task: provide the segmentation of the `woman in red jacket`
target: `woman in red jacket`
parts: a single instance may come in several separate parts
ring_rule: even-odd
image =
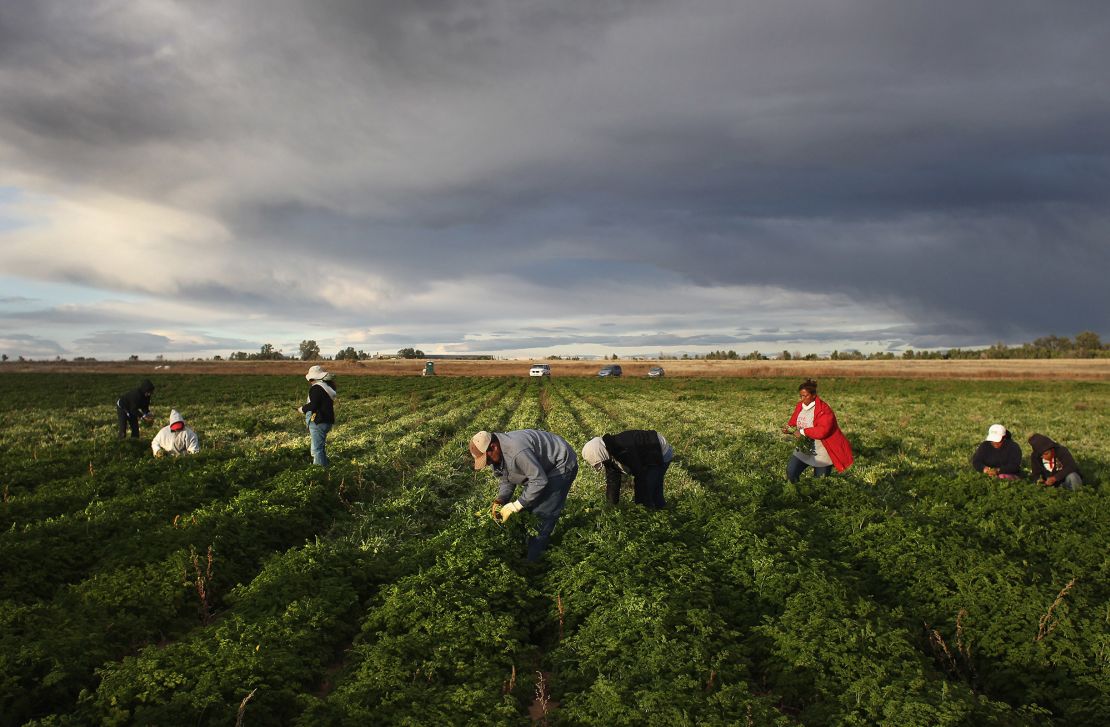
[[[796,482],[807,467],[814,467],[814,477],[828,476],[833,466],[841,472],[851,466],[853,459],[850,444],[839,428],[835,415],[829,406],[817,396],[817,383],[810,378],[799,386],[799,400],[788,423],[781,430],[787,434],[793,433],[799,442],[787,465],[787,477],[790,482]]]

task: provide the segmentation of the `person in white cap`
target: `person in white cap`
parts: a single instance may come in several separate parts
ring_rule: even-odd
[[[1020,445],[1013,441],[1011,434],[1003,424],[993,424],[989,428],[985,439],[974,452],[971,460],[973,469],[994,478],[1007,479],[1019,479],[1021,475],[1022,451]]]
[[[592,439],[583,447],[583,458],[596,471],[606,470],[606,499],[612,504],[618,504],[622,474],[629,474],[633,479],[634,502],[653,509],[662,509],[666,505],[663,493],[664,477],[674,455],[673,449],[663,436],[654,430],[630,430],[611,435],[607,434]]]
[[[309,382],[309,393],[306,403],[299,407],[298,411],[305,415],[305,419],[310,435],[310,444],[313,463],[326,467],[329,463],[326,452],[326,438],[335,421],[334,402],[337,396],[333,375],[318,365],[312,365],[305,377]]]
[[[503,522],[522,509],[533,513],[540,519],[539,534],[529,540],[527,558],[531,561],[538,561],[546,549],[578,470],[577,457],[573,448],[560,436],[541,430],[520,430],[500,433],[480,431],[471,438],[469,448],[476,471],[491,466],[500,480],[499,492],[491,507],[491,513],[496,520]],[[517,485],[523,486],[519,499],[512,500]]]
[[[199,440],[194,430],[187,426],[183,416],[174,408],[170,413],[169,424],[161,429],[151,442],[154,457],[160,458],[167,453],[176,456],[184,454],[194,454],[200,451]]]

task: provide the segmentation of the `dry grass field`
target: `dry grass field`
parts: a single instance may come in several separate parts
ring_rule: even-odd
[[[625,377],[644,377],[652,366],[663,366],[668,377],[705,378],[734,377],[812,377],[957,379],[1060,380],[1110,380],[1110,359],[1078,359],[870,361],[788,361],[620,360]],[[304,361],[284,361],[4,362],[0,372],[85,373],[133,373],[139,375],[156,375],[176,373],[241,375],[245,374],[302,375],[306,367]],[[436,360],[436,373],[441,376],[480,376],[503,377],[526,376],[533,363],[548,363],[555,377],[593,377],[606,362],[598,361],[499,360],[495,361]],[[324,362],[328,369],[340,376],[363,375],[420,376],[424,360],[385,359],[354,362]]]

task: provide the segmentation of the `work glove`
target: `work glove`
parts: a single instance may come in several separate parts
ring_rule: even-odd
[[[502,523],[504,523],[514,514],[522,509],[522,505],[518,501],[514,501],[505,505],[501,506],[495,519]]]
[[[500,522],[499,513],[502,507],[501,503],[500,503],[495,500],[491,503],[490,514],[491,518],[496,522]]]
[[[159,449],[153,453],[155,458],[162,458],[164,455],[164,450]]]

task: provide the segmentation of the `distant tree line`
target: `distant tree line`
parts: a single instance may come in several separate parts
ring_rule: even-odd
[[[888,351],[865,354],[855,350],[834,351],[826,357],[814,353],[804,354],[785,350],[774,356],[781,360],[816,360],[826,358],[830,360],[889,360],[900,358],[904,360],[929,359],[1034,359],[1110,357],[1110,343],[1103,343],[1097,333],[1084,331],[1071,338],[1053,335],[1037,338],[1033,342],[1010,346],[1000,342],[986,348],[934,350],[916,351],[910,348],[898,354]],[[769,360],[771,356],[756,350],[742,355],[734,350],[718,350],[706,354],[658,355],[659,360]],[[256,354],[238,351],[228,355],[228,360],[290,360],[294,359],[266,342]],[[319,344],[313,340],[303,340],[299,347],[299,358],[304,361],[327,359],[321,355]],[[349,345],[335,354],[334,360],[360,361],[372,358],[370,354]],[[406,359],[426,358],[424,351],[410,347],[399,349],[396,356]],[[578,356],[566,357],[552,355],[549,360],[579,360]],[[91,357],[76,356],[73,361],[97,361]],[[0,361],[9,361],[8,354],[0,354]],[[128,360],[137,362],[140,356],[132,354]],[[618,354],[612,354],[609,360],[619,360]],[[31,359],[19,356],[18,361],[23,362]],[[223,360],[218,354],[212,360]],[[54,360],[65,361],[60,355]]]

